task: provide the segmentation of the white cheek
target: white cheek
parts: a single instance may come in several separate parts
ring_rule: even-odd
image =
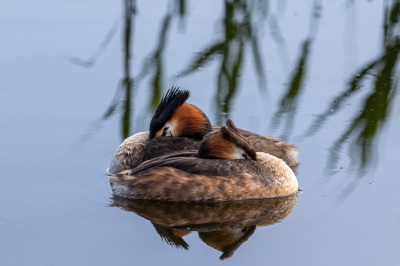
[[[247,159],[241,155],[243,154],[246,154],[244,150],[240,148],[236,147],[238,148],[235,148],[234,155],[233,154],[234,159]]]
[[[163,128],[168,127],[168,131],[167,129],[166,134],[165,136],[169,136],[169,137],[173,136],[171,132],[172,132],[175,126],[175,124],[170,122],[169,122],[165,124]]]
[[[237,240],[241,238],[245,233],[247,231],[242,232],[242,230],[246,227],[240,227],[242,228],[237,228],[232,230],[232,234],[233,234],[235,240]]]

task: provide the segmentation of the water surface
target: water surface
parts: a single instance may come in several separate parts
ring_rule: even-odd
[[[397,91],[399,74],[399,1],[230,1],[124,1],[120,3],[87,0],[58,3],[43,0],[33,3],[4,1],[1,6],[0,26],[3,38],[0,47],[0,137],[0,265],[215,265],[223,263],[265,265],[395,265],[400,262],[400,212],[398,200],[397,152],[400,147],[397,134],[400,129]],[[303,192],[282,216],[274,216],[266,226],[251,222],[221,227],[223,239],[233,235],[243,237],[230,258],[221,263],[220,256],[224,254],[211,245],[213,235],[199,231],[214,232],[215,225],[209,230],[190,220],[190,229],[153,220],[141,212],[115,205],[105,172],[115,150],[124,138],[139,131],[146,131],[153,111],[163,93],[173,85],[192,91],[188,102],[201,108],[215,125],[222,125],[228,116],[241,128],[282,139],[298,146],[301,156],[298,179]],[[216,224],[222,210],[242,218],[241,208],[223,205],[206,212]],[[168,209],[170,215],[177,215],[172,206],[156,206],[155,216]],[[178,233],[187,245],[186,249],[172,241]],[[270,202],[262,202],[261,212],[271,213]],[[187,213],[178,206],[179,216]],[[199,206],[198,215],[205,214]]]

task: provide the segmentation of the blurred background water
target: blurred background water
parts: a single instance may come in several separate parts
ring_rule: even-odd
[[[128,1],[116,2],[91,0],[59,2],[45,0],[16,2],[6,0],[0,4],[2,40],[0,44],[0,265],[215,265],[220,263],[266,265],[397,265],[400,261],[400,216],[397,169],[399,144],[397,134],[400,129],[398,99],[400,35],[399,1],[191,1]],[[287,141],[299,147],[301,163],[298,178],[303,194],[299,196],[289,214],[276,219],[284,221],[265,227],[249,227],[252,233],[226,262],[220,262],[221,252],[210,246],[203,236],[194,232],[183,237],[189,249],[172,247],[159,228],[127,209],[112,207],[111,194],[105,171],[115,150],[124,138],[140,131],[147,131],[152,114],[162,94],[173,85],[192,91],[188,102],[201,108],[215,125],[222,125],[228,116],[241,128]]]

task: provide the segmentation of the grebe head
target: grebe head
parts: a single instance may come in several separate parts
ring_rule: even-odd
[[[208,118],[200,109],[193,105],[184,102],[190,97],[190,92],[186,90],[181,90],[176,87],[171,87],[162,98],[150,123],[149,137],[150,139],[161,136],[187,137],[197,139],[201,139],[212,130],[211,124]]]
[[[198,156],[202,158],[219,159],[248,159],[255,160],[257,159],[256,152],[252,145],[250,143],[240,132],[235,126],[232,120],[227,119],[226,126],[222,126],[220,131],[209,133],[204,139],[199,147]]]
[[[248,227],[244,227],[227,230],[216,231],[210,232],[199,232],[199,236],[202,241],[213,248],[224,253],[220,256],[221,261],[230,258],[239,247],[245,242],[255,233],[256,226],[250,226]]]

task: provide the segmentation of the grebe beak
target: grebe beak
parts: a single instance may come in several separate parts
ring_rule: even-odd
[[[168,127],[164,127],[162,135],[164,137],[170,137],[174,136],[172,134],[172,128]]]

